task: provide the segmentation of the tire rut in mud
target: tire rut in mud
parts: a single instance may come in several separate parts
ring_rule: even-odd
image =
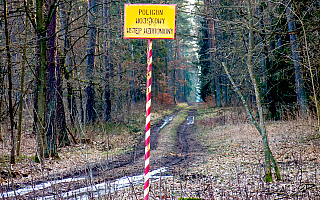
[[[175,139],[175,152],[169,156],[162,159],[163,166],[170,168],[174,168],[177,167],[186,169],[193,160],[200,156],[205,152],[205,148],[197,141],[195,133],[195,126],[196,108],[193,108],[188,111],[188,114],[183,122],[179,125],[177,129],[177,133]]]

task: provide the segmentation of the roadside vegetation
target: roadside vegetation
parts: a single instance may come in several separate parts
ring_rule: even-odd
[[[209,188],[202,197],[207,197],[211,194],[214,197],[222,197],[246,199],[246,198],[263,199],[291,198],[298,199],[315,199],[319,194],[319,162],[320,152],[318,148],[320,142],[316,126],[316,121],[312,119],[291,119],[276,121],[266,121],[266,127],[269,132],[270,147],[274,152],[279,165],[282,181],[274,182],[267,184],[265,180],[263,153],[263,146],[259,132],[253,126],[248,118],[241,115],[246,112],[240,108],[208,108],[204,106],[198,110],[196,131],[199,139],[208,150],[208,159],[206,164],[197,171],[206,174],[207,178],[203,180],[209,182]],[[234,120],[238,117],[238,121]]]

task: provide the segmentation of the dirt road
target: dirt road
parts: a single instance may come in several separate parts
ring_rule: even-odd
[[[1,197],[8,197],[5,199],[35,199],[45,197],[45,199],[64,199],[75,198],[68,194],[67,198],[63,195],[71,191],[80,190],[96,184],[111,181],[126,176],[134,176],[144,173],[144,135],[142,135],[139,144],[129,153],[123,154],[116,157],[112,157],[108,160],[104,162],[89,165],[87,169],[83,169],[52,177],[47,178],[48,182],[44,183],[37,182],[32,186],[26,187],[22,187],[15,192],[1,194]],[[166,169],[166,175],[171,175],[175,173],[174,169],[186,169],[191,161],[203,154],[204,149],[196,139],[194,132],[194,123],[196,112],[196,107],[185,107],[175,112],[170,116],[166,116],[162,121],[152,127],[151,132],[151,150],[150,171],[165,167]],[[87,190],[74,195],[82,195],[84,192],[89,198],[91,192]]]

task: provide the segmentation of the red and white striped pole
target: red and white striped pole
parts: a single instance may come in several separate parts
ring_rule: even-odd
[[[150,124],[151,104],[151,85],[152,69],[151,71],[152,65],[152,39],[148,39],[147,56],[147,78],[146,99],[146,121],[145,142],[145,165],[144,186],[144,200],[148,200],[149,198],[149,174],[150,154]]]

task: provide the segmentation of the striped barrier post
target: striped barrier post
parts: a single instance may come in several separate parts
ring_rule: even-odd
[[[144,186],[144,200],[148,200],[149,198],[149,174],[150,154],[150,124],[151,104],[151,81],[152,69],[151,71],[152,65],[152,39],[148,39],[147,56],[147,78],[146,99],[146,120],[145,141],[145,165]]]

